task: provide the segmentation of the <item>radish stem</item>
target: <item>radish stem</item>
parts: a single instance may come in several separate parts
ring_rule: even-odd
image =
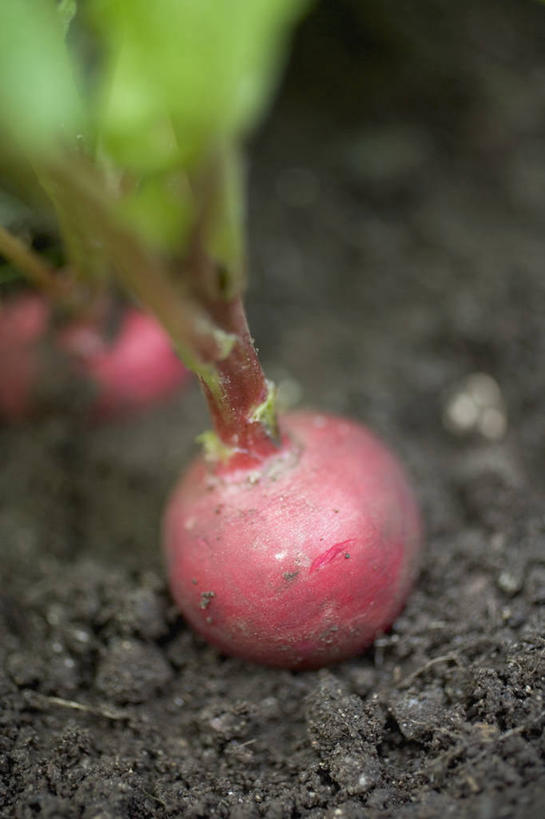
[[[253,457],[263,458],[278,448],[276,417],[274,407],[274,387],[265,377],[249,332],[241,296],[227,302],[217,302],[214,307],[214,318],[224,331],[235,336],[236,340],[228,356],[216,364],[219,390],[211,391],[203,381],[203,388],[212,418],[216,435],[223,446],[232,451],[244,452]]]

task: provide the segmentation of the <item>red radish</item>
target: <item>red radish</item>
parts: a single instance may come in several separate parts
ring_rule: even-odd
[[[43,354],[47,345],[66,358],[66,371],[54,377],[69,379],[75,372],[94,388],[89,410],[94,417],[102,419],[121,417],[143,409],[172,395],[189,377],[189,373],[175,354],[165,332],[153,317],[133,307],[126,308],[118,331],[111,340],[107,337],[101,324],[87,320],[74,320],[58,329],[53,328],[51,304],[42,296],[37,294],[23,294],[8,301],[0,307],[0,415],[13,421],[24,419],[33,413],[43,381],[53,376],[48,371]]]
[[[298,669],[319,667],[355,655],[369,645],[378,633],[388,629],[404,604],[416,574],[421,543],[421,529],[416,504],[401,467],[385,446],[361,425],[333,416],[304,412],[286,415],[281,421],[283,444],[260,462],[212,468],[202,456],[195,461],[173,493],[165,517],[164,534],[171,587],[176,602],[193,628],[224,652],[269,665]]]
[[[125,414],[145,408],[173,394],[189,377],[189,373],[174,352],[168,337],[156,320],[146,313],[131,307],[126,310],[116,337],[109,342],[94,323],[75,322],[63,330],[58,337],[59,346],[76,362],[80,372],[96,386],[96,396],[93,406],[93,415],[104,419]]]

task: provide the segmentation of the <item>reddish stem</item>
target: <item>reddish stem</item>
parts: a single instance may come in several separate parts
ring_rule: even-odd
[[[215,432],[222,444],[238,453],[249,456],[250,460],[260,460],[278,450],[279,443],[275,430],[262,420],[255,419],[255,411],[266,402],[269,396],[270,385],[266,380],[250,335],[241,297],[228,301],[216,301],[208,306],[212,318],[223,330],[236,336],[236,341],[228,356],[214,365],[219,378],[219,389],[217,395],[201,380],[202,386],[212,418]]]

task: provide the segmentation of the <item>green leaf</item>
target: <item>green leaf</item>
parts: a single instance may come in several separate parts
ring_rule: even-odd
[[[77,5],[76,0],[57,0],[57,9],[63,25],[64,33],[66,35],[70,27],[71,23],[77,12]]]
[[[121,217],[149,243],[159,247],[167,247],[174,250],[185,245],[189,230],[192,224],[193,208],[192,196],[186,181],[178,175],[166,174],[154,174],[139,181],[136,189],[124,197],[120,204],[119,210]]]
[[[58,141],[71,142],[75,137],[81,122],[81,112],[71,64],[63,42],[63,27],[55,5],[49,0],[0,0],[0,133],[21,153],[30,153],[34,159],[51,151],[58,146]]]
[[[75,61],[71,59],[63,38],[78,9],[77,0],[0,0],[0,133],[20,166],[27,159],[55,208],[70,265],[83,276],[96,278],[111,266],[104,238],[89,230],[84,194],[68,188],[56,170],[77,155],[96,171],[122,224],[153,248],[183,257],[189,232],[198,222],[207,181],[218,167],[203,237],[203,248],[226,269],[225,293],[239,292],[244,264],[244,194],[240,169],[235,160],[240,141],[255,124],[269,100],[284,57],[287,37],[308,0],[89,0],[78,8],[87,14],[70,43],[71,47],[87,45],[92,69],[85,78],[90,95],[83,114],[75,84]],[[82,26],[91,19],[99,41],[92,44]],[[83,120],[88,138],[80,150],[74,151]]]
[[[301,0],[148,0],[94,0],[94,18],[109,48],[108,66],[100,113],[102,131],[107,148],[119,161],[135,169],[148,170],[153,166],[163,168],[181,160],[186,166],[197,165],[218,142],[233,140],[245,134],[255,123],[267,102],[283,58],[285,41],[290,28],[307,4]]]

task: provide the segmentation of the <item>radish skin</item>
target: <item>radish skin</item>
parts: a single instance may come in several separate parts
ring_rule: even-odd
[[[183,614],[195,630],[225,653],[268,665],[297,669],[317,668],[355,655],[371,644],[377,634],[388,629],[402,608],[417,573],[422,537],[418,510],[403,470],[388,449],[363,426],[331,415],[302,412],[286,415],[280,422],[284,444],[257,467],[215,469],[199,456],[173,491],[164,519],[164,541],[172,593]]]

